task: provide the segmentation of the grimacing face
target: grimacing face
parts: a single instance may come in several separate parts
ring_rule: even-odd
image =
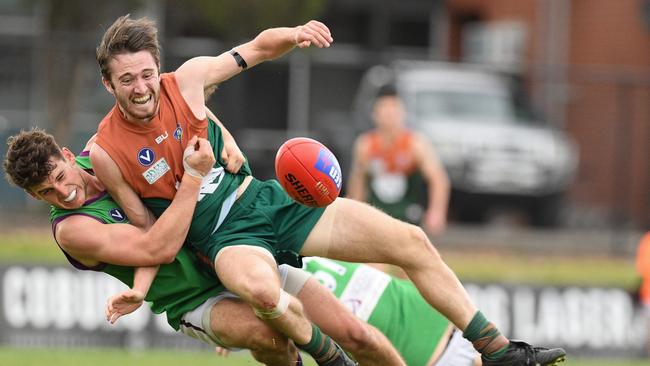
[[[45,181],[28,189],[28,193],[33,197],[39,200],[42,200],[54,206],[65,209],[75,209],[81,207],[86,200],[87,193],[86,190],[87,185],[81,175],[81,169],[76,166],[74,154],[69,150],[65,148],[61,150],[65,158],[51,157],[49,160],[54,167]]]
[[[144,50],[133,53],[116,54],[109,62],[110,80],[102,79],[104,85],[110,93],[114,95],[120,109],[128,121],[146,123],[154,117],[158,110],[160,88],[159,69],[152,55],[148,51]]]

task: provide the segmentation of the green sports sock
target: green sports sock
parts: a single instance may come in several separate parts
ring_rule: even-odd
[[[302,345],[296,344],[298,348],[310,354],[319,365],[327,365],[329,362],[338,358],[339,354],[342,350],[336,346],[335,342],[330,337],[323,333],[316,325],[312,324],[312,336],[310,341],[306,344]]]
[[[478,310],[463,333],[463,336],[471,342],[476,350],[485,357],[492,360],[497,359],[503,355],[508,349],[509,345],[509,341],[504,337],[493,323],[489,322],[481,312]]]

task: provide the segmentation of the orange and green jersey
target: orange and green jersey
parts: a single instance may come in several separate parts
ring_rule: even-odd
[[[639,296],[642,303],[650,306],[650,233],[646,233],[640,241],[637,252],[636,263],[637,272],[639,273],[642,279],[641,282],[641,286],[639,290]]]
[[[420,222],[426,203],[426,198],[423,179],[419,171],[413,147],[413,134],[406,130],[388,145],[383,142],[378,132],[372,131],[366,134],[367,142],[367,149],[363,152],[368,163],[367,180],[367,201],[374,206],[379,208],[395,218],[416,224]]]
[[[236,175],[226,171],[224,162],[220,160],[223,143],[221,129],[215,122],[208,119],[198,120],[181,94],[174,73],[161,74],[159,110],[149,123],[144,125],[128,122],[116,104],[99,125],[95,143],[106,151],[119,168],[125,180],[143,200],[146,205],[158,216],[168,207],[175,194],[184,172],[182,157],[188,140],[195,135],[208,139],[212,145],[217,162],[210,173],[204,178],[187,240],[191,242],[202,241],[212,234],[218,222],[223,203],[231,197],[247,175],[252,174],[249,167],[246,163]]]

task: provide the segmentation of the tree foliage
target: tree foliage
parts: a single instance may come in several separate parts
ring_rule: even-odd
[[[326,0],[192,0],[185,3],[194,5],[208,25],[225,40],[236,40],[247,38],[263,29],[280,26],[295,26],[306,22],[311,19],[315,19],[322,14],[326,4]]]

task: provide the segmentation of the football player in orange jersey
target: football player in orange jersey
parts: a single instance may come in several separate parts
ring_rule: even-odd
[[[309,208],[292,201],[275,180],[263,182],[253,178],[248,166],[235,175],[224,171],[225,162],[220,161],[205,179],[187,240],[211,260],[219,278],[226,287],[252,306],[257,316],[293,340],[298,347],[312,355],[320,365],[353,365],[344,352],[305,317],[300,301],[281,289],[277,263],[299,265],[300,256],[318,256],[355,262],[375,262],[392,264],[403,268],[427,302],[451,320],[482,355],[484,366],[503,365],[552,365],[564,358],[564,350],[533,347],[522,342],[509,341],[474,305],[457,277],[444,262],[421,228],[395,219],[372,207],[354,200],[340,198],[325,208]],[[205,88],[228,79],[248,67],[283,55],[295,47],[329,47],[333,40],[327,27],[316,20],[295,28],[274,28],[263,31],[254,39],[216,57],[196,57],[187,61],[172,73],[160,73],[159,50],[155,27],[150,22],[122,17],[108,28],[96,52],[105,88],[115,96],[116,104],[100,124],[96,143],[91,151],[91,159],[97,175],[133,221],[146,226],[152,221],[138,195],[154,213],[161,213],[173,197],[177,179],[183,172],[181,160],[187,133],[208,139],[218,154],[223,144],[220,129],[205,117]]]
[[[358,137],[355,143],[353,153],[353,162],[349,180],[348,196],[353,199],[367,202],[394,217],[423,227],[429,234],[440,234],[446,226],[447,211],[450,189],[449,179],[435,152],[434,147],[425,137],[405,127],[404,107],[393,86],[388,84],[380,90],[373,111],[373,118],[376,128]]]
[[[647,232],[641,239],[637,248],[636,263],[636,269],[641,278],[640,281],[640,286],[638,292],[639,300],[643,309],[646,321],[647,327],[650,333],[650,232]],[[648,339],[646,346],[646,351],[649,356],[650,354],[650,336]]]

